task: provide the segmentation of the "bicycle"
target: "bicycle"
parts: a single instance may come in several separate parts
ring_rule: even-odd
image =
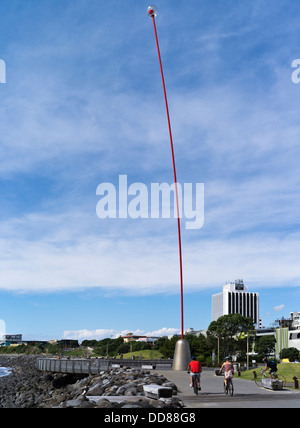
[[[200,378],[200,376],[198,375],[193,375],[192,378],[192,386],[195,394],[198,395],[198,393],[200,388],[198,386],[198,381]]]
[[[232,379],[233,378],[228,378],[227,381],[226,385],[224,381],[224,389],[225,395],[229,395],[233,396],[234,390]]]
[[[286,384],[286,379],[283,375],[275,373],[272,375],[267,371],[266,373],[263,368],[262,370],[261,368],[260,374],[255,377],[255,382],[257,386],[262,387],[263,385],[262,379],[274,379],[282,381],[284,387]]]

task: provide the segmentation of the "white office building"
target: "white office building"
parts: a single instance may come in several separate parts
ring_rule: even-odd
[[[300,329],[300,312],[291,312],[290,315],[290,319],[292,322],[292,328],[295,329]]]
[[[216,321],[220,317],[224,315],[235,314],[240,314],[246,317],[252,317],[254,324],[259,325],[259,293],[248,293],[248,286],[244,284],[242,279],[239,279],[233,282],[223,285],[223,292],[216,294],[212,296],[212,321]]]

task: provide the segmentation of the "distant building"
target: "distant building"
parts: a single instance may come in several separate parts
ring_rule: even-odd
[[[131,342],[133,341],[144,342],[152,344],[160,337],[152,337],[141,335],[135,335],[132,333],[128,333],[127,335],[123,336],[121,336],[123,339],[125,343]]]
[[[133,341],[137,341],[142,339],[146,339],[147,336],[135,335],[132,333],[128,333],[127,335],[123,336],[121,336],[123,339],[125,343]]]
[[[286,348],[297,348],[300,352],[300,312],[291,312],[289,319],[282,318],[276,320],[274,324],[278,324],[278,327],[274,327],[264,328],[256,330],[256,336],[260,337],[261,336],[271,335],[275,336],[276,341],[275,346],[275,357],[280,360],[282,350]]]
[[[141,342],[145,342],[150,344],[154,344],[155,341],[159,339],[159,337],[150,336],[152,337],[146,336],[148,337],[140,337],[137,341]]]
[[[55,339],[53,340],[48,341],[45,343],[49,343],[52,345],[57,345],[61,344],[66,348],[77,348],[79,347],[79,343],[78,340],[70,339]]]
[[[288,331],[288,347],[292,347],[297,348],[300,352],[300,312],[291,312],[290,315],[290,320],[291,322]]]
[[[183,333],[186,335],[191,335],[198,336],[202,335],[206,337],[207,337],[207,329],[205,330],[194,330],[194,328],[189,328]]]
[[[290,315],[290,319],[292,322],[292,328],[296,329],[300,329],[300,312],[291,312]]]
[[[5,346],[19,345],[22,344],[22,334],[15,334],[13,335],[7,334],[3,336],[3,341],[5,344]]]
[[[248,286],[244,284],[242,279],[239,279],[233,282],[223,285],[223,292],[216,294],[212,296],[212,321],[216,321],[221,316],[233,314],[240,314],[246,317],[252,317],[254,324],[259,325],[259,293],[248,293]]]

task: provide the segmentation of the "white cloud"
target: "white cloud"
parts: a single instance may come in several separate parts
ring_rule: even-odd
[[[163,328],[149,332],[145,333],[146,336],[151,337],[153,336],[156,337],[168,336],[168,337],[172,336],[176,334],[180,334],[180,330],[175,328],[169,328],[163,327]]]
[[[100,340],[106,338],[116,338],[127,335],[129,333],[133,333],[134,335],[138,335],[151,337],[172,336],[175,334],[179,334],[181,332],[175,328],[168,328],[164,327],[154,331],[148,331],[148,332],[139,329],[135,330],[123,329],[125,330],[120,331],[112,329],[103,329],[87,330],[89,329],[76,330],[64,331],[63,336],[65,338],[76,340],[80,342],[84,340]]]
[[[118,337],[117,334],[116,330],[110,329],[96,329],[94,330],[82,329],[80,330],[76,330],[64,331],[63,336],[63,338],[77,340],[80,342],[84,340],[100,340],[104,338],[113,338]]]
[[[166,161],[170,163],[170,182],[172,177],[167,129],[160,88],[147,93],[138,86],[127,91],[126,86],[115,88],[120,83],[109,81],[108,75],[120,59],[119,50],[116,61],[114,50],[96,81],[76,86],[66,70],[74,72],[71,66],[48,78],[67,50],[69,57],[78,56],[78,35],[73,41],[65,34],[64,40],[57,36],[41,48],[25,53],[22,45],[17,55],[34,62],[42,54],[52,60],[50,70],[37,68],[21,80],[3,99],[3,113],[0,118],[1,134],[0,170],[2,175],[39,171],[49,168],[56,172],[55,177],[61,188],[47,197],[47,205],[52,207],[52,214],[32,213],[12,220],[9,213],[0,225],[0,289],[25,291],[74,290],[90,287],[116,288],[135,293],[174,292],[174,285],[178,284],[178,257],[176,229],[168,223],[104,223],[92,217],[96,206],[90,203],[99,181],[108,175],[131,172],[136,175],[147,173],[156,176],[155,172],[166,174]],[[293,233],[293,225],[298,225],[299,211],[298,143],[299,125],[295,87],[286,76],[286,69],[280,68],[281,60],[277,56],[276,76],[271,79],[258,78],[265,84],[265,92],[249,91],[248,85],[241,85],[240,77],[245,83],[253,71],[254,63],[240,74],[233,71],[229,80],[221,80],[218,66],[204,88],[199,85],[173,86],[170,98],[170,105],[180,180],[205,181],[205,227],[193,235],[183,232],[184,283],[187,291],[220,285],[226,280],[242,277],[249,285],[274,286],[286,284],[299,285],[300,273],[296,256],[299,252],[300,236]],[[184,68],[186,75],[200,65],[195,55],[200,40],[215,39],[219,42],[247,33],[248,48],[253,47],[261,37],[260,32],[251,33],[251,25],[257,26],[256,20],[249,22],[247,26],[213,27],[206,34],[197,32],[197,38],[185,35],[196,42],[188,43],[189,65]],[[90,29],[85,30],[85,42],[81,39],[81,53],[89,47],[93,57],[99,47],[104,48],[103,31],[95,27]],[[88,159],[85,174],[89,175],[90,195],[75,192],[71,174],[76,175],[78,188],[86,178],[80,168],[84,162],[71,162],[84,156]],[[74,202],[84,208],[75,215],[71,210]],[[60,193],[66,183],[76,194]],[[217,63],[222,65],[222,56],[216,47]],[[119,40],[108,37],[109,43],[121,46]],[[52,22],[45,30],[48,35],[53,33]],[[212,67],[207,56],[207,68]],[[282,24],[281,31],[286,31],[286,26]]]
[[[278,312],[284,309],[285,305],[283,304],[276,306],[272,309],[276,312]]]
[[[165,293],[178,293],[176,286],[179,282],[178,243],[175,223],[162,223],[169,225],[164,237],[156,236],[154,228],[147,228],[147,223],[143,223],[144,227],[136,226],[134,222],[129,223],[125,234],[120,230],[125,225],[116,223],[116,229],[99,237],[93,236],[83,227],[83,235],[75,232],[81,229],[79,224],[76,229],[70,217],[70,226],[57,225],[54,220],[53,230],[46,230],[46,237],[42,234],[34,239],[18,236],[4,237],[0,239],[0,257],[1,261],[0,280],[0,288],[11,291],[36,292],[68,290],[72,291],[98,287],[108,290],[116,290],[137,295]],[[183,235],[183,255],[184,287],[187,292],[219,286],[226,281],[242,277],[250,287],[271,287],[282,286],[287,283],[291,286],[299,286],[300,272],[297,256],[300,244],[300,236],[296,233],[285,238],[271,238],[266,234],[255,234],[225,240],[209,237],[204,240],[190,240],[186,231]],[[25,234],[32,235],[28,224]]]

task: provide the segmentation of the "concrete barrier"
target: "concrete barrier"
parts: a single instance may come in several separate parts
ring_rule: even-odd
[[[39,371],[63,373],[82,374],[97,374],[102,371],[107,371],[113,368],[126,367],[130,367],[144,369],[154,369],[159,367],[161,369],[171,369],[173,361],[171,360],[132,360],[100,359],[95,358],[87,359],[69,359],[63,358],[59,359],[51,358],[38,358],[36,362],[36,366]]]
[[[267,389],[276,390],[282,390],[283,388],[283,383],[281,380],[271,379],[264,379],[263,377],[262,382],[262,386]]]
[[[158,385],[157,384],[154,384],[150,385],[144,385],[143,388],[144,392],[146,397],[157,399],[162,398],[168,398],[172,397],[172,388]]]

